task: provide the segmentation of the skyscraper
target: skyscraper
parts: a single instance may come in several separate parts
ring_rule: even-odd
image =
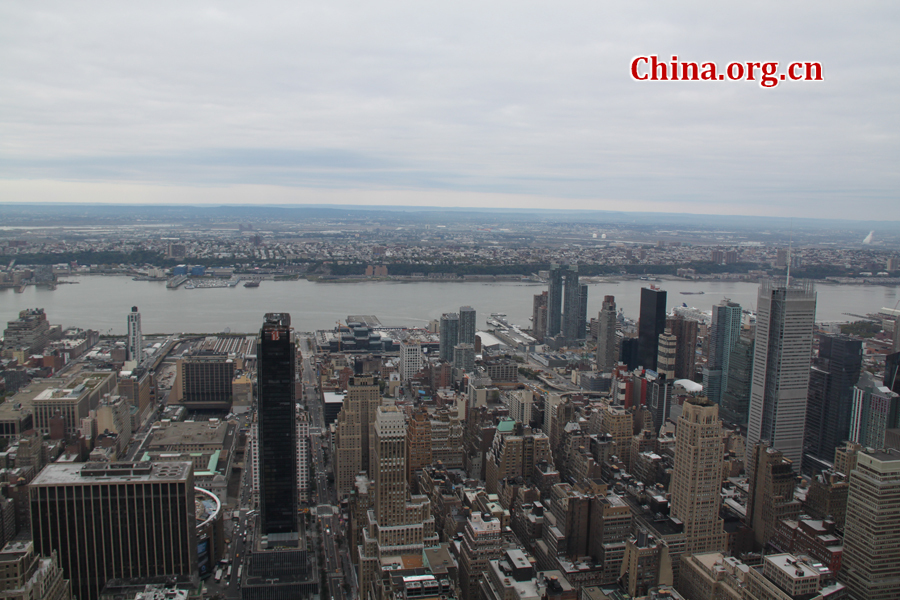
[[[618,363],[619,353],[618,340],[616,327],[617,321],[616,305],[614,296],[608,295],[604,298],[598,317],[599,331],[597,343],[597,370],[602,373],[611,373]]]
[[[562,333],[564,338],[570,342],[584,338],[584,324],[582,319],[580,319],[582,302],[581,301],[581,290],[577,265],[572,265],[563,271],[563,279],[564,287],[563,298]],[[581,331],[578,330],[579,320],[581,320]]]
[[[141,362],[143,358],[143,345],[141,327],[141,317],[137,306],[133,306],[127,318],[126,360]]]
[[[728,370],[727,383],[722,396],[722,402],[720,406],[720,416],[726,423],[746,427],[748,419],[753,371],[754,345],[755,343],[753,339],[741,336],[737,341],[730,355]]]
[[[71,580],[73,591],[79,600],[96,600],[109,579],[169,576],[193,576],[198,567],[192,462],[119,463],[56,463],[47,465],[29,485],[32,533],[36,553],[48,556],[55,551],[65,574]]]
[[[538,341],[542,341],[547,328],[547,312],[548,292],[545,291],[540,294],[534,295],[533,302],[532,329],[533,335]]]
[[[746,471],[749,473],[749,487],[746,511],[746,524],[753,530],[755,543],[761,550],[772,540],[777,522],[782,519],[796,519],[800,510],[800,503],[794,499],[795,475],[791,461],[785,458],[781,452],[761,442],[751,449]]]
[[[854,600],[883,600],[896,599],[900,584],[900,546],[897,542],[900,536],[900,453],[894,449],[886,451],[860,452],[857,457],[857,466],[851,473],[845,527],[843,561],[840,579],[850,590],[850,597]]]
[[[640,366],[655,371],[657,367],[658,345],[659,336],[664,332],[666,317],[666,292],[658,289],[642,288],[641,293],[640,315],[638,331],[639,344],[638,349],[638,357]]]
[[[685,552],[690,554],[725,550],[726,542],[723,520],[719,516],[721,501],[720,493],[724,459],[724,450],[717,406],[704,397],[690,397],[684,402],[682,415],[678,419],[673,471],[670,488],[672,497],[671,511],[673,516],[684,522]]]
[[[474,308],[470,306],[462,306],[459,310],[459,326],[458,343],[469,344],[475,345],[476,323],[476,312]]]
[[[853,390],[853,398],[848,439],[865,447],[884,448],[887,430],[900,427],[900,395],[892,391],[888,387],[878,384],[873,376],[867,372],[863,372]]]
[[[665,327],[671,331],[676,340],[675,349],[674,378],[679,379],[693,379],[695,375],[696,361],[696,353],[698,333],[698,321],[686,318],[680,313],[666,319]]]
[[[576,322],[577,340],[582,340],[587,338],[588,319],[587,318],[588,292],[588,285],[583,283],[579,284],[579,302],[578,313]]]
[[[353,376],[348,380],[348,386],[341,411],[338,416],[335,437],[335,467],[336,489],[339,499],[349,495],[353,489],[356,477],[362,471],[369,471],[370,449],[370,427],[376,408],[380,403],[380,390],[378,382],[373,375]]]
[[[860,340],[841,335],[820,335],[819,340],[819,353],[811,368],[806,415],[803,464],[803,472],[810,473],[830,467],[836,448],[849,437],[853,394],[853,387],[859,379],[862,363],[862,344]]]
[[[677,339],[670,329],[666,328],[663,334],[659,336],[657,363],[656,371],[662,376],[669,380],[674,380],[676,377],[675,373],[677,349]]]
[[[900,393],[900,352],[895,352],[885,357],[885,371],[883,381],[883,385],[896,393]]]
[[[562,326],[563,282],[563,269],[558,265],[552,265],[549,274],[547,305],[547,319],[545,337],[549,338],[555,336],[561,332]]]
[[[265,535],[274,534],[297,533],[298,488],[297,467],[297,426],[295,416],[294,380],[295,370],[295,350],[289,313],[266,313],[258,342],[258,415],[259,437],[258,445],[260,477],[260,501],[261,533]]]
[[[760,285],[757,306],[757,321],[747,441],[747,463],[755,445],[765,439],[792,462],[794,469],[798,469],[801,462],[816,302],[816,294],[812,281],[792,282],[790,286],[769,279]]]
[[[460,319],[458,313],[444,313],[440,320],[440,359],[446,362],[452,362],[453,358],[453,349],[459,342]]]
[[[395,406],[380,406],[376,408],[372,425],[371,456],[373,483],[373,511],[369,513],[368,526],[363,532],[362,543],[359,547],[359,576],[361,596],[368,596],[371,586],[379,586],[382,580],[382,572],[394,568],[391,563],[402,566],[405,561],[420,561],[424,548],[437,545],[438,539],[428,497],[422,496],[410,496],[406,476],[406,422],[404,414]],[[374,597],[383,597],[378,592]]]
[[[709,336],[709,356],[707,366],[704,370],[704,380],[705,390],[710,400],[717,404],[721,404],[725,392],[728,386],[728,377],[731,353],[740,335],[742,312],[741,305],[725,299],[718,304],[712,307],[712,318]]]

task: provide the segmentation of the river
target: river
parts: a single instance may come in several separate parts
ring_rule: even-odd
[[[491,312],[506,313],[510,321],[528,328],[533,296],[547,288],[541,285],[512,282],[398,282],[318,283],[306,281],[263,281],[259,288],[167,289],[164,282],[135,281],[125,276],[85,276],[68,279],[78,284],[61,283],[55,290],[30,286],[21,294],[11,289],[0,290],[0,324],[16,318],[21,309],[43,307],[51,323],[95,329],[104,334],[126,334],[126,315],[132,306],[139,306],[144,333],[257,332],[265,312],[290,312],[295,329],[302,331],[331,328],[349,315],[376,315],[384,325],[423,326],[445,312],[456,312],[461,305],[472,305],[477,311],[479,329]],[[864,315],[884,307],[893,308],[900,300],[900,286],[844,286],[819,284],[818,291],[817,322],[856,320],[844,313]],[[665,281],[654,283],[668,292],[667,309],[684,304],[706,311],[725,297],[753,310],[756,306],[758,285],[754,283]],[[604,295],[611,294],[628,317],[637,319],[641,288],[648,285],[646,281],[632,280],[589,285],[588,317],[597,315]],[[684,295],[680,292],[700,292],[704,295]]]

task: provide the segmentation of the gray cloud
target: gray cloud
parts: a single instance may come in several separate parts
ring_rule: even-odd
[[[6,183],[32,180],[190,186],[272,185],[299,189],[416,190],[441,192],[442,202],[466,202],[443,192],[473,192],[559,199],[559,206],[583,208],[615,201],[680,209],[700,204],[725,213],[815,214],[846,218],[848,205],[894,219],[900,218],[898,155],[898,7],[892,2],[837,3],[595,2],[528,3],[499,1],[427,4],[386,0],[378,3],[341,2],[317,3],[159,2],[138,5],[108,2],[3,3],[0,11],[0,175]],[[826,81],[785,83],[769,90],[751,82],[633,82],[628,74],[631,58],[649,53],[703,62],[813,60],[823,62]]]

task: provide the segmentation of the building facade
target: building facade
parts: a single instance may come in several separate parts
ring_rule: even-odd
[[[672,515],[684,522],[685,552],[692,553],[721,551],[725,549],[726,543],[723,521],[719,515],[724,456],[721,427],[718,417],[718,406],[703,397],[691,397],[684,402],[682,414],[678,421],[673,472],[670,488],[672,497],[671,504]]]
[[[795,470],[799,468],[802,455],[812,346],[816,307],[816,293],[812,282],[806,281],[788,285],[769,280],[760,285],[757,306],[757,321],[747,440],[748,460],[753,448],[762,440],[766,440],[792,462]]]
[[[267,313],[260,334],[258,344],[258,434],[257,447],[260,476],[259,502],[262,534],[297,533],[298,488],[297,473],[297,422],[295,416],[295,350],[290,315],[286,313]]]
[[[194,575],[198,569],[193,474],[191,463],[181,462],[159,463],[140,462],[136,463],[91,463],[49,464],[29,485],[31,521],[35,552],[47,556],[57,552],[63,572],[71,579],[74,594],[81,600],[97,600],[103,587],[109,579]]]
[[[850,597],[854,600],[885,600],[896,598],[900,585],[900,546],[898,542],[900,536],[900,451],[890,450],[886,452],[860,452],[857,456],[857,467],[851,472],[844,540],[844,550],[841,579],[850,590]]]
[[[640,315],[638,329],[638,361],[640,366],[655,371],[657,367],[658,347],[659,336],[664,333],[666,317],[666,309],[667,293],[663,290],[647,288],[641,288]]]

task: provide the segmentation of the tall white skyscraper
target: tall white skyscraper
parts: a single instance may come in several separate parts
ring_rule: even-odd
[[[127,329],[126,356],[127,360],[136,361],[140,363],[143,358],[143,346],[141,328],[141,317],[137,306],[133,306],[127,318]]]
[[[788,285],[768,279],[760,287],[758,297],[757,320],[747,439],[748,463],[749,454],[760,440],[765,440],[793,463],[795,471],[799,469],[802,455],[816,304],[816,292],[811,281],[795,281]]]

